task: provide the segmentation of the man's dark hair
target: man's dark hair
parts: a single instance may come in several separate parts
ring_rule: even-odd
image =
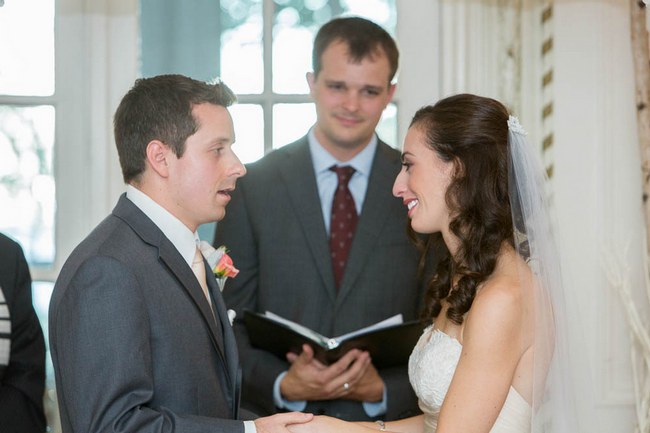
[[[237,100],[234,94],[224,83],[206,83],[181,75],[161,75],[156,77],[138,79],[121,101],[114,116],[114,134],[124,181],[128,183],[134,180],[138,181],[145,168],[146,152],[147,145],[153,140],[159,140],[171,148],[177,157],[181,157],[185,151],[185,140],[200,128],[191,112],[195,105],[206,103],[228,107]]]
[[[387,56],[390,67],[389,83],[393,80],[398,68],[399,51],[393,38],[381,27],[375,23],[366,19],[358,17],[343,17],[333,19],[320,28],[315,38],[312,55],[313,74],[317,77],[321,69],[321,59],[324,52],[333,42],[344,42],[349,50],[349,56],[352,61],[357,63],[367,58],[372,58],[382,52]]]

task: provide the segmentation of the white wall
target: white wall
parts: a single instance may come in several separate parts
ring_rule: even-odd
[[[442,55],[440,36],[440,8],[437,1],[423,2],[419,0],[400,0],[398,4],[397,29],[396,34],[400,51],[400,63],[396,96],[399,101],[398,122],[398,142],[400,147],[413,114],[422,106],[433,103],[440,98],[442,64],[440,60]]]
[[[630,369],[630,346],[626,322],[617,293],[610,285],[604,271],[605,266],[618,266],[629,280],[632,289],[638,296],[643,290],[642,258],[645,253],[641,242],[644,237],[641,209],[640,161],[637,143],[628,2],[618,0],[584,1],[557,0],[554,12],[554,58],[555,69],[554,92],[554,127],[556,138],[554,149],[555,172],[554,185],[556,210],[561,224],[560,241],[574,296],[578,298],[580,307],[575,316],[585,328],[588,351],[587,366],[591,373],[592,392],[582,398],[590,412],[582,431],[596,433],[633,432],[633,387]],[[607,258],[610,253],[622,262],[618,265]]]

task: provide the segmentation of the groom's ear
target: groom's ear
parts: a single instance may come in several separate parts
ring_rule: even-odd
[[[171,157],[176,157],[171,148],[159,140],[152,140],[147,144],[146,151],[146,159],[145,163],[159,176],[165,178],[169,177],[169,168],[168,159]]]

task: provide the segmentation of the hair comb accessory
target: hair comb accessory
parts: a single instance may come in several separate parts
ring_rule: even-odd
[[[527,133],[520,123],[517,117],[510,115],[507,124],[508,122],[508,129],[512,132],[520,134],[524,136],[528,135],[527,134]]]

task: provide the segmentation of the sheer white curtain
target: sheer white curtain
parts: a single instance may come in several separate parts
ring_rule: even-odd
[[[645,256],[646,262],[645,272],[646,306],[650,305],[650,279],[648,263],[650,259],[650,199],[650,140],[650,12],[648,12],[648,0],[643,3],[636,1],[630,1],[631,42],[634,64],[634,70],[636,94],[637,124],[638,140],[642,178],[643,201],[645,218]],[[621,281],[617,287],[623,303],[631,331],[632,349],[631,357],[632,363],[633,380],[636,385],[634,394],[638,429],[641,433],[650,433],[650,329],[640,313],[640,309],[634,301],[630,288]]]
[[[570,276],[577,302],[575,319],[583,325],[584,333],[581,337],[587,344],[588,350],[580,363],[590,370],[583,406],[588,411],[582,431],[597,432],[633,432],[635,423],[634,408],[634,380],[632,376],[630,333],[625,311],[618,293],[621,287],[627,287],[634,302],[640,304],[644,291],[644,275],[643,218],[640,205],[641,177],[635,120],[633,59],[630,47],[629,1],[605,0],[597,2],[578,2],[566,0],[554,2],[554,120],[555,138],[554,153],[555,173],[553,182],[554,202],[560,224],[560,244],[564,263],[570,266]],[[648,309],[642,312],[647,323]]]

